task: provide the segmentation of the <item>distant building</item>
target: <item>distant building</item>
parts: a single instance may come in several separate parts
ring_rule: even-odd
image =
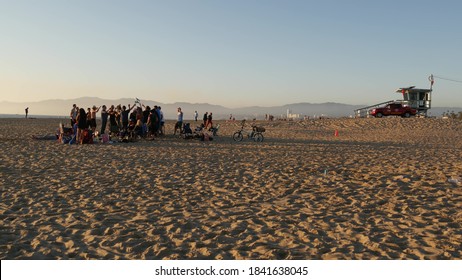
[[[286,114],[287,120],[295,120],[300,119],[300,114],[293,114],[291,110],[289,109],[287,109],[287,116]]]

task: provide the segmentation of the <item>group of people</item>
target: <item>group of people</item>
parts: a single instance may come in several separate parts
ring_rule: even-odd
[[[96,131],[96,114],[100,109],[101,107],[97,108],[94,105],[92,109],[88,108],[86,112],[84,108],[80,108],[73,104],[73,109],[72,107],[70,115],[71,121],[71,125],[76,131],[76,139],[77,143],[82,143],[84,138],[83,134],[84,130],[89,128],[93,131]]]
[[[208,113],[209,112],[205,112],[205,114],[203,116],[203,124],[205,128],[206,129],[211,128],[213,127],[212,116],[212,112]]]
[[[74,103],[70,113],[71,124],[76,130],[76,137],[77,143],[83,143],[83,131],[90,129],[94,136],[106,134],[108,129],[109,134],[116,135],[130,131],[140,136],[144,136],[149,135],[153,137],[165,133],[164,128],[164,120],[163,113],[160,106],[151,107],[142,105],[138,106],[129,104],[128,107],[124,105],[112,106],[108,108],[104,105],[99,107],[94,106],[91,108],[87,108],[86,112],[84,108],[80,108]],[[101,109],[101,128],[98,133],[97,128],[96,120],[97,114]]]
[[[205,112],[205,114],[203,116],[203,126],[206,130],[208,127],[212,128],[213,127],[213,123],[212,121],[213,117],[212,116],[212,112],[208,113],[209,112]],[[199,115],[197,111],[195,111],[194,114],[194,119],[196,123],[198,121],[198,117]]]
[[[88,130],[94,136],[109,134],[114,136],[129,132],[141,137],[154,137],[165,134],[165,124],[164,115],[160,106],[149,107],[139,103],[138,106],[129,104],[128,107],[124,105],[112,106],[108,108],[104,105],[99,107],[94,106],[86,109],[80,108],[74,103],[70,113],[71,126],[76,130],[76,143],[83,143],[85,135]],[[180,107],[177,110],[177,120],[174,130],[174,135],[178,132],[183,133],[183,113]],[[213,127],[212,118],[212,112],[204,114],[202,127],[206,129]],[[98,112],[101,112],[101,128],[97,132],[97,124],[96,120]],[[197,110],[195,113],[195,119],[197,122]]]

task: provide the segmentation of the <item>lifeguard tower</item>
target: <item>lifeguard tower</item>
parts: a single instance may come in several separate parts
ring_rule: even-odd
[[[414,87],[407,88],[401,88],[396,91],[403,94],[403,102],[413,108],[417,110],[417,114],[422,115],[427,115],[427,111],[431,108],[431,97],[432,89],[418,89]]]
[[[403,88],[399,88],[396,92],[398,93],[402,93],[403,99],[399,100],[392,100],[369,106],[361,108],[355,110],[355,117],[359,118],[362,117],[369,117],[372,109],[384,106],[391,103],[402,103],[407,105],[417,110],[418,115],[426,116],[428,111],[431,107],[431,98],[432,88],[434,81],[433,74],[428,78],[431,84],[429,89],[420,89],[413,86]]]

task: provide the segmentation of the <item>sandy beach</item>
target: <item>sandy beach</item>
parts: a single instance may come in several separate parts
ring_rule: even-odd
[[[320,120],[257,122],[266,128],[264,143],[257,143],[245,138],[242,142],[233,142],[231,134],[238,129],[238,123],[221,121],[219,135],[213,141],[185,140],[173,136],[173,122],[167,122],[167,136],[148,142],[81,145],[64,145],[52,140],[32,140],[31,135],[53,134],[62,120],[68,126],[68,119],[0,119],[0,191],[0,259],[462,259],[462,122],[448,119],[386,118],[381,119],[324,119]]]

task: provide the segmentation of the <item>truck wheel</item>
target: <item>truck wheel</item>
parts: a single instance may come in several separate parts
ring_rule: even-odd
[[[405,118],[409,118],[410,117],[410,113],[408,112],[407,111],[404,115]]]
[[[381,113],[377,113],[376,116],[378,118],[382,118],[383,114]]]

